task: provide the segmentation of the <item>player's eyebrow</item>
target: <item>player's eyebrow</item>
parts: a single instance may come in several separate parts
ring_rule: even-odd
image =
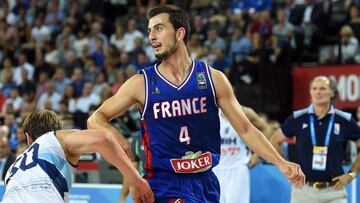
[[[162,27],[166,26],[162,23],[158,23],[153,26],[152,27],[157,28],[155,27],[164,26]],[[148,34],[150,32],[151,28],[151,27],[148,27],[147,30]]]

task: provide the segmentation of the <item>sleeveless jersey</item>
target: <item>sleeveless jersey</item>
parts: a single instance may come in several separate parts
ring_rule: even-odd
[[[48,132],[37,139],[25,152],[18,156],[16,160],[8,170],[5,178],[6,190],[2,202],[15,202],[19,203],[24,202],[53,203],[66,201],[67,194],[71,186],[71,173],[72,167],[67,160],[63,148],[55,136],[54,132]]]
[[[230,122],[226,119],[222,113],[220,113],[220,123],[221,129],[220,127],[221,141],[221,151],[220,162],[218,166],[216,166],[216,168],[223,169],[234,168],[232,167],[242,166],[246,165],[249,161],[251,157],[251,153],[250,151],[242,140],[238,135],[234,128],[231,126]]]
[[[210,69],[205,62],[193,61],[191,69],[187,77],[182,84],[178,86],[173,84],[164,77],[158,70],[158,64],[142,70],[145,80],[145,102],[141,120],[142,127],[141,129],[146,156],[145,170],[147,179],[151,178],[157,172],[164,172],[172,174],[197,173],[210,170],[214,166],[218,164],[220,151],[220,125],[214,87],[210,73]]]

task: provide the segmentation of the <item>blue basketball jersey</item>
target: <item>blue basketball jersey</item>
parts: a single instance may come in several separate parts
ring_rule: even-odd
[[[210,69],[205,62],[193,61],[189,74],[182,84],[178,86],[173,84],[164,77],[158,70],[158,64],[142,70],[145,80],[145,91],[146,96],[141,120],[142,128],[141,128],[146,156],[145,168],[147,173],[145,178],[149,179],[158,172],[165,172],[171,174],[181,174],[190,173],[194,174],[210,170],[219,163],[220,145],[220,132],[219,111],[216,103],[215,90],[210,73]]]

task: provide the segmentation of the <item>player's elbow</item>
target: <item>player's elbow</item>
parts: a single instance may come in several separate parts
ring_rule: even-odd
[[[102,116],[101,113],[102,112],[96,111],[87,119],[87,127],[88,129],[92,129],[96,128],[99,118],[100,117]]]

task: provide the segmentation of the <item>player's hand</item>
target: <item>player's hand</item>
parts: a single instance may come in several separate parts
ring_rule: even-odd
[[[152,190],[151,190],[149,185],[146,180],[145,180],[141,178],[136,185],[132,186],[129,187],[130,191],[130,194],[134,203],[153,203],[154,201],[154,196]]]
[[[345,186],[353,180],[353,178],[347,173],[345,173],[332,179],[332,181],[336,181],[336,185],[335,183],[334,188],[336,190],[343,190]]]
[[[304,186],[305,184],[305,176],[300,167],[300,165],[291,162],[285,161],[284,163],[278,166],[280,171],[286,176],[287,176],[289,182],[295,186],[296,188],[300,188]]]

